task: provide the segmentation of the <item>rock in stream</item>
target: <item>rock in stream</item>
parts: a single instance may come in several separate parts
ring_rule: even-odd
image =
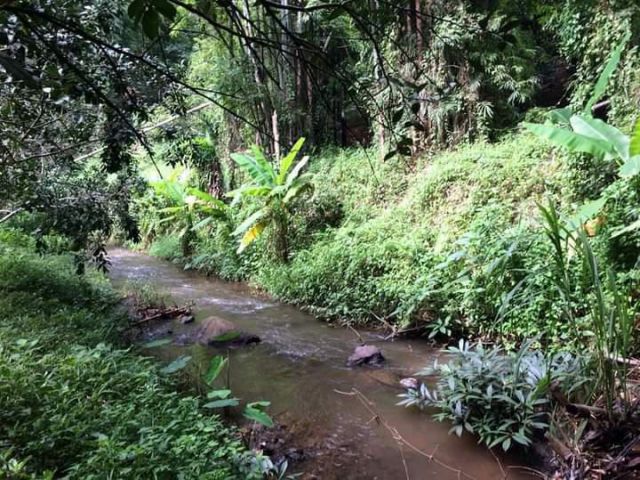
[[[215,316],[211,316],[199,322],[193,334],[192,340],[203,345],[222,346],[239,346],[252,344],[260,342],[260,338],[256,335],[241,331],[230,321]]]
[[[371,345],[362,345],[357,347],[347,361],[347,366],[351,367],[365,365],[378,366],[384,363],[385,359],[381,351],[378,347]]]

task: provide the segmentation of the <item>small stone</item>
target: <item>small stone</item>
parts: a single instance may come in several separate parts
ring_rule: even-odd
[[[418,380],[417,379],[412,377],[407,377],[409,378],[404,378],[400,380],[400,384],[403,388],[417,390],[419,386]]]
[[[347,361],[347,366],[351,367],[363,365],[381,365],[385,360],[380,349],[372,345],[362,345],[357,347]]]

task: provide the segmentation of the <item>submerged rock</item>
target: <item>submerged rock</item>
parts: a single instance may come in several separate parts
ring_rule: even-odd
[[[240,331],[232,322],[215,316],[211,316],[201,321],[196,329],[193,340],[204,345],[217,345],[215,346],[226,345],[235,346],[246,345],[260,342],[260,338],[256,335]]]
[[[362,345],[357,347],[347,361],[347,366],[351,367],[363,365],[372,365],[377,366],[382,364],[385,360],[380,349],[372,345]]]

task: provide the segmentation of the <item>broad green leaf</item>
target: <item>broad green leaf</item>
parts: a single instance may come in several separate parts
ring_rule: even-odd
[[[215,221],[217,219],[211,216],[204,219],[194,224],[192,228],[195,230],[201,229],[205,227]]]
[[[149,9],[145,11],[142,17],[142,24],[143,30],[146,36],[150,38],[154,38],[158,36],[160,25],[160,17],[157,11],[153,9]]]
[[[293,185],[288,189],[287,193],[283,199],[283,204],[288,204],[292,200],[293,200],[303,193],[313,189],[313,185],[308,181],[303,181]]]
[[[135,23],[139,22],[145,10],[146,4],[145,0],[135,0],[130,3],[127,11],[129,16]]]
[[[272,165],[266,157],[260,147],[254,144],[251,148],[255,160],[269,180],[269,184],[276,184],[276,173]]]
[[[246,171],[257,185],[269,185],[271,182],[271,178],[269,172],[264,170],[264,166],[258,163],[254,157],[244,153],[232,153],[231,157],[239,167]]]
[[[554,124],[567,125],[569,124],[572,113],[571,109],[568,107],[559,109],[555,109],[551,111],[547,115],[550,121]]]
[[[640,155],[640,117],[636,122],[632,138],[631,139],[629,152],[629,156],[632,157]]]
[[[280,185],[284,184],[285,180],[290,169],[297,155],[303,146],[305,141],[305,137],[301,137],[294,145],[287,155],[280,161],[279,171],[277,179],[277,184]]]
[[[209,402],[203,405],[204,408],[214,409],[218,408],[233,407],[239,405],[239,398],[225,398],[227,399],[222,399]]]
[[[215,380],[219,376],[227,362],[227,359],[220,355],[217,355],[212,358],[207,372],[205,376],[205,380],[207,384],[211,385]]]
[[[160,209],[157,210],[158,213],[174,213],[181,212],[183,209],[183,207],[179,206],[175,206],[171,207],[167,207]]]
[[[142,345],[142,347],[147,348],[154,348],[170,344],[172,343],[172,339],[166,338],[164,339],[160,339],[148,342]]]
[[[619,175],[623,177],[632,177],[640,174],[640,155],[636,155],[626,161],[621,167],[619,171]]]
[[[169,20],[173,20],[177,14],[177,10],[175,6],[167,0],[156,0],[155,6],[162,15]]]
[[[228,389],[221,389],[217,390],[213,390],[207,393],[207,398],[210,399],[223,399],[227,398],[231,395],[232,391]]]
[[[570,120],[571,125],[575,133],[599,140],[609,143],[618,154],[621,159],[628,160],[630,142],[629,137],[616,128],[598,119],[573,115]]]
[[[226,204],[220,200],[214,197],[208,193],[200,190],[196,188],[190,188],[186,191],[191,195],[194,196],[212,208],[215,208],[221,210],[226,210]]]
[[[268,406],[270,402],[254,402],[248,404],[245,408],[243,416],[248,419],[259,423],[268,427],[273,427],[273,421],[268,414],[261,410],[261,408]]]
[[[309,161],[309,156],[306,156],[301,159],[291,171],[287,177],[286,184],[288,186],[290,186],[300,174],[300,172]]]
[[[188,365],[191,360],[191,356],[186,355],[182,355],[176,359],[168,365],[160,370],[160,372],[166,374],[170,374],[174,373],[183,369]]]
[[[609,81],[618,66],[622,53],[630,37],[630,32],[628,32],[621,41],[619,45],[615,48],[598,79],[593,91],[592,95],[585,108],[585,113],[590,116],[593,108],[593,107],[600,99],[605,92]]]
[[[539,124],[525,123],[523,126],[538,136],[545,138],[558,145],[564,147],[573,152],[581,152],[604,158],[609,154],[613,153],[613,148],[609,143],[581,135],[575,133],[565,128],[559,128],[554,126]]]
[[[246,195],[250,196],[259,197],[265,196],[269,194],[272,188],[266,186],[245,185],[240,188],[228,193],[231,195]]]

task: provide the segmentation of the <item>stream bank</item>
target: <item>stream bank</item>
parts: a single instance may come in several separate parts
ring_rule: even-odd
[[[515,466],[520,462],[514,458],[497,458],[468,435],[459,438],[448,433],[449,425],[435,422],[422,412],[397,407],[398,380],[419,370],[439,356],[440,352],[419,340],[398,339],[385,342],[374,332],[362,333],[365,342],[381,348],[387,361],[381,368],[348,368],[345,362],[358,342],[352,332],[323,323],[291,306],[281,304],[256,294],[244,284],[225,282],[205,277],[143,254],[115,248],[111,252],[113,284],[120,285],[132,280],[149,283],[178,303],[193,303],[196,320],[195,325],[183,325],[176,321],[171,326],[174,344],[148,351],[164,362],[184,354],[193,356],[195,369],[204,369],[213,355],[228,354],[230,363],[230,387],[235,395],[246,401],[267,400],[271,402],[270,413],[284,430],[280,434],[291,446],[292,471],[303,472],[303,479],[451,479],[465,477],[479,480],[501,478],[517,479],[533,477]],[[198,321],[211,316],[227,319],[243,330],[259,336],[262,340],[258,345],[228,350],[198,345],[179,345],[188,328],[197,328]],[[435,452],[440,464],[424,457]],[[401,449],[393,435],[405,442]]]

